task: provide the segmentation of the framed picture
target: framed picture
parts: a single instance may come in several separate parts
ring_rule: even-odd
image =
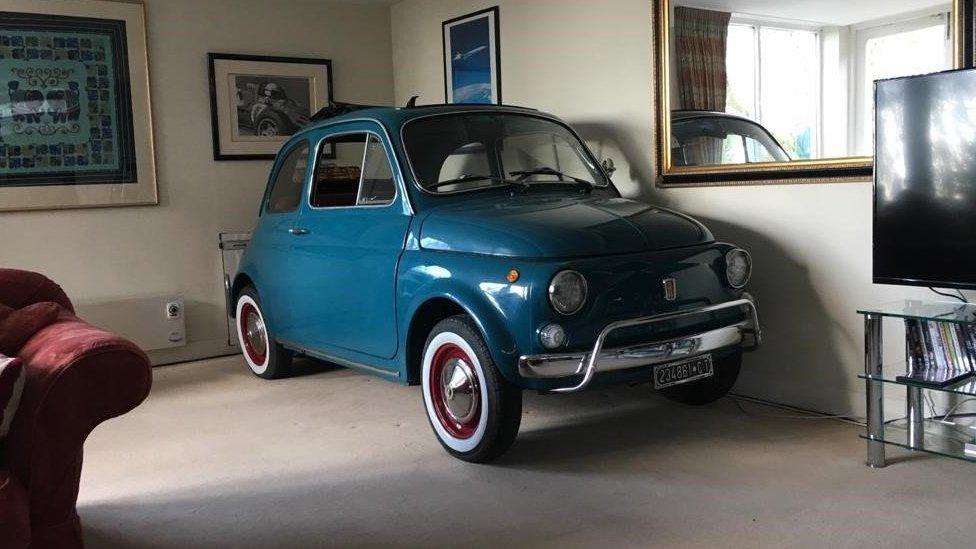
[[[97,0],[86,2],[60,0],[5,0],[0,16],[0,211],[156,204],[157,200],[148,75],[145,12],[142,3]]]
[[[958,21],[956,25],[959,35],[959,45],[962,51],[961,68],[974,68],[976,56],[976,12],[974,0],[958,0],[955,4],[959,8],[953,12]]]
[[[273,159],[278,150],[287,139],[308,123],[311,115],[333,101],[331,61],[326,59],[279,57],[209,53],[210,89],[215,160],[240,160]]]
[[[445,103],[462,103],[501,104],[501,86],[499,40],[499,10],[496,6],[442,22],[442,31],[445,89]]]

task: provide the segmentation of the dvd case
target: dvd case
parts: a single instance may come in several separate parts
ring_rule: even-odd
[[[907,371],[905,375],[897,376],[896,380],[935,387],[942,387],[955,383],[976,373],[976,335],[972,326],[955,323],[913,319],[905,319]]]

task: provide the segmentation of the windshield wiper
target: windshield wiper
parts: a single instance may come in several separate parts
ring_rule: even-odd
[[[526,183],[525,179],[533,175],[549,175],[559,177],[565,180],[569,180],[578,184],[587,192],[591,191],[595,188],[595,184],[588,180],[571,176],[547,166],[543,166],[529,170],[521,170],[509,172],[512,176],[517,176],[517,180]]]
[[[486,180],[503,183],[507,186],[515,187],[524,192],[528,189],[529,184],[520,179],[516,180],[509,179],[488,175],[463,175],[463,176],[449,180],[438,182],[424,187],[430,190],[434,190],[441,187],[475,181]]]

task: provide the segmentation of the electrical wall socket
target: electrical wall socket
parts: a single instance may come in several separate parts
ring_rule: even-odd
[[[168,295],[137,297],[107,301],[82,303],[78,305],[79,316],[87,321],[115,332],[132,341],[145,351],[168,349],[186,345],[187,331],[185,320],[187,315],[185,299],[179,295]]]
[[[172,301],[167,303],[165,307],[165,314],[167,319],[177,319],[181,317],[183,312],[183,307],[182,303],[176,301]]]

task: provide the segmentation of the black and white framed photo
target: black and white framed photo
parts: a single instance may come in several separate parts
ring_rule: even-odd
[[[501,89],[499,31],[499,8],[496,6],[442,22],[442,29],[445,93],[445,103],[458,103],[501,104]]]
[[[309,122],[310,116],[333,101],[331,61],[324,59],[208,53],[214,149],[214,160],[240,160],[273,159],[283,142]]]
[[[85,3],[61,0],[6,0],[0,12],[0,142],[0,211],[139,205],[157,204],[157,198],[149,90],[145,12],[142,3],[94,0]]]

